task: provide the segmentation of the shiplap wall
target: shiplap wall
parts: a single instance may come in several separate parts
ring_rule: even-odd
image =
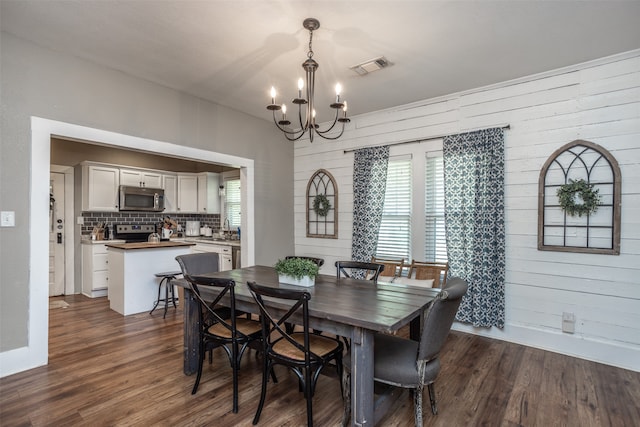
[[[343,137],[336,141],[297,141],[295,151],[295,250],[297,255],[312,255],[326,258],[322,273],[334,274],[334,260],[351,258],[353,154],[343,151],[360,147],[420,139],[509,124],[511,129],[505,131],[506,289],[506,324],[504,329],[477,329],[461,324],[454,325],[455,329],[520,343],[640,371],[640,50],[622,54],[529,77],[360,116],[354,117]],[[576,139],[589,140],[609,150],[619,163],[622,174],[621,254],[617,256],[541,251],[537,251],[537,194],[540,169],[549,156],[559,147]],[[306,238],[305,229],[305,192],[309,177],[319,168],[330,170],[339,185],[339,239]],[[562,312],[575,313],[575,334],[562,333]]]

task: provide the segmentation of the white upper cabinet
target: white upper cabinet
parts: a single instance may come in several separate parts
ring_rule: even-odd
[[[120,168],[120,185],[154,188],[162,188],[162,174],[158,172],[132,169],[124,169]]]
[[[95,165],[82,165],[82,211],[89,211],[112,212],[118,211],[119,198],[118,194],[119,186],[119,169],[117,168]]]
[[[162,177],[163,184],[162,187],[164,190],[164,194],[165,212],[170,213],[178,213],[178,192],[177,175],[164,174]]]
[[[219,182],[220,176],[218,173],[204,172],[198,174],[198,213],[215,214],[220,214]]]
[[[177,181],[178,186],[177,195],[177,213],[194,213],[198,212],[198,176],[195,174],[177,174]]]

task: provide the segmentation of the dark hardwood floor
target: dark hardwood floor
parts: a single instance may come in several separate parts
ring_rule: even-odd
[[[171,309],[164,320],[160,311],[124,317],[109,309],[107,298],[91,299],[78,295],[51,299],[67,301],[69,307],[50,309],[49,365],[0,379],[0,426],[206,426],[250,426],[260,394],[260,365],[253,351],[244,357],[240,377],[239,414],[231,413],[231,371],[219,348],[216,352],[212,366],[207,363],[197,395],[190,394],[195,377],[182,374],[182,311]],[[450,336],[442,354],[442,369],[436,384],[439,412],[437,416],[432,415],[426,404],[425,426],[640,426],[640,373],[635,372],[505,342],[454,332]],[[305,405],[294,376],[283,369],[278,369],[279,384],[270,384],[266,403],[259,426],[299,426],[305,424]],[[338,378],[322,375],[314,399],[314,421],[317,426],[336,426],[341,422],[342,406]],[[413,426],[413,403],[406,393],[380,424],[386,426]]]

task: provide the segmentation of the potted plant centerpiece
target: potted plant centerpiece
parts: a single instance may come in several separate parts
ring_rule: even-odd
[[[314,286],[316,277],[319,271],[317,264],[310,260],[293,257],[288,259],[280,260],[275,264],[275,269],[279,276],[279,282],[282,283],[290,284],[307,287]]]

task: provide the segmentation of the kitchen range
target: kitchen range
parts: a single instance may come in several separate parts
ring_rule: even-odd
[[[123,240],[127,243],[142,242],[148,241],[150,235],[156,233],[156,226],[153,224],[115,224],[113,227],[113,233],[114,239]]]

